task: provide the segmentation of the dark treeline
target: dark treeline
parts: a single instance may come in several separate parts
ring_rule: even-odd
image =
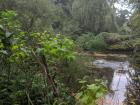
[[[81,0],[39,0],[41,1],[35,0],[23,0],[25,1],[19,0],[1,0],[0,9],[2,10],[6,10],[11,9],[9,10],[14,10],[18,13],[20,20],[22,23],[24,30],[28,31],[37,30],[43,30],[47,28],[47,29],[52,30],[56,32],[61,32],[70,34],[86,32],[92,32],[96,33],[105,32],[116,32],[117,30],[117,24],[116,17],[117,17],[115,13],[116,9],[113,6],[113,1],[103,0],[87,0],[89,1]]]

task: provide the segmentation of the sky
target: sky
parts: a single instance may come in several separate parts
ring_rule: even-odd
[[[121,0],[117,3],[114,4],[116,5],[114,5],[117,10],[117,12],[118,14],[118,11],[123,10],[128,10],[130,13],[129,17],[130,16],[131,16],[133,12],[132,7],[132,5],[128,5],[128,3],[126,2],[123,1],[125,0]]]
[[[126,9],[130,11],[131,11],[131,8],[124,4],[115,3],[115,7],[120,10],[125,10]]]
[[[132,5],[128,5],[128,3],[126,2],[123,1],[125,0],[119,0],[119,2],[117,3],[115,3],[115,7],[119,10],[123,10],[127,9],[128,11],[132,11]]]

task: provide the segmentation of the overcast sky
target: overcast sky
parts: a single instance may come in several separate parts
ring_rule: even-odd
[[[129,6],[127,2],[124,2],[124,0],[120,0],[118,3],[115,3],[115,7],[119,10],[123,10],[127,9],[128,11],[132,12],[132,6],[130,4]]]
[[[132,8],[132,5],[128,5],[128,3],[124,2],[123,1],[125,0],[121,0],[117,3],[115,3],[115,8],[117,8],[117,11],[115,12],[119,13],[120,10],[127,10],[131,13],[128,15],[128,19],[132,14],[133,12]]]

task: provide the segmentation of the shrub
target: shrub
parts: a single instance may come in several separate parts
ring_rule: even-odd
[[[105,42],[103,37],[101,36],[96,36],[92,41],[92,39],[88,42],[88,46],[87,46],[89,50],[94,51],[101,51],[106,49],[107,48],[107,44]]]
[[[139,47],[140,49],[140,44],[138,45],[137,46],[137,47],[134,52],[133,56],[131,56],[131,63],[132,63],[135,70],[136,71],[132,72],[130,70],[130,78],[131,78],[129,82],[129,85],[127,87],[126,98],[127,96],[126,100],[126,104],[129,105],[140,105],[140,51]]]
[[[1,56],[0,62],[1,66],[0,67],[0,105],[56,105],[64,103],[62,104],[64,105],[74,105],[74,101],[71,101],[72,97],[69,93],[68,89],[59,81],[55,78],[54,74],[55,70],[54,68],[57,68],[56,64],[58,64],[61,60],[65,60],[70,61],[74,59],[74,45],[73,41],[66,37],[61,35],[53,35],[47,32],[33,32],[31,33],[23,32],[20,27],[18,23],[20,22],[16,21],[15,22],[16,14],[14,11],[5,11],[0,14],[0,58]]]
[[[77,80],[82,78],[86,75],[87,75],[89,70],[88,69],[87,65],[85,64],[87,63],[93,60],[90,60],[94,58],[91,57],[79,55],[76,55],[76,56],[73,62],[69,62],[68,64],[62,64],[61,68],[60,66],[61,74],[62,76],[61,77],[62,81],[69,87],[71,87],[69,88],[73,90],[72,91],[76,92],[80,87],[80,85]],[[70,72],[67,72],[68,71]]]
[[[82,81],[84,80],[80,81],[83,85],[79,93],[76,94],[76,98],[78,103],[76,104],[79,105],[97,105],[97,102],[96,104],[97,99],[101,98],[107,91],[107,89],[105,85],[99,80],[96,80],[94,84],[88,85],[87,86],[86,81]]]
[[[119,33],[122,34],[126,35],[130,35],[132,32],[131,28],[128,26],[126,25],[128,24],[124,24],[119,30]]]
[[[93,33],[86,33],[88,34],[83,34],[83,35],[79,37],[77,43],[78,41],[79,46],[85,50],[92,51],[101,51],[106,49],[107,47],[107,45],[105,41],[104,40],[103,36],[97,36]]]
[[[97,36],[102,36],[104,39],[106,43],[110,45],[118,43],[122,41],[128,40],[132,37],[134,36],[128,35],[121,35],[117,33],[111,33],[103,32],[101,33]]]

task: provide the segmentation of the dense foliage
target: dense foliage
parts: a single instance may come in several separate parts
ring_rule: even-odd
[[[67,104],[74,102],[74,101],[70,102],[70,97],[73,98],[71,96],[67,97],[68,93],[66,88],[62,88],[65,87],[53,76],[55,72],[55,65],[59,64],[60,60],[65,60],[69,61],[73,59],[74,57],[73,49],[74,47],[73,41],[63,36],[59,35],[52,35],[46,32],[40,33],[35,32],[29,33],[23,32],[20,28],[20,24],[19,26],[18,21],[15,21],[16,15],[16,13],[12,11],[8,11],[6,12],[2,12],[1,15],[1,22],[0,33],[1,41],[0,54],[2,59],[1,60],[2,65],[0,69],[1,69],[1,83],[0,90],[1,94],[0,101],[1,104],[11,105],[17,104],[21,105],[34,104],[38,105],[41,104],[56,104],[60,103]]]
[[[98,33],[104,31],[111,32],[115,32],[117,29],[116,21],[113,20],[115,20],[114,11],[108,4],[108,1],[106,0],[87,0],[89,1],[81,0],[75,0],[73,4],[73,15],[76,20],[79,21],[80,27],[81,27],[85,30],[86,29],[88,31]]]
[[[9,0],[1,0],[0,9],[2,10],[11,9],[17,11],[24,30],[29,32],[33,30],[43,30],[47,29],[50,31],[61,32],[70,34],[74,35],[77,34],[81,34],[83,31],[86,32],[88,31],[98,33],[102,31],[113,32],[117,31],[117,23],[115,13],[115,9],[111,8],[114,2],[113,1],[103,0],[90,0],[86,1],[82,0],[53,0],[55,1],[49,0],[39,0],[41,1],[35,0],[29,0],[31,1],[26,0],[22,1],[23,0],[11,0],[9,3]]]
[[[139,75],[140,69],[139,65],[140,59],[139,55],[140,53],[140,36],[139,38],[140,30],[140,0],[0,0],[0,105],[76,105],[96,105],[97,100],[106,93],[106,86],[100,81],[96,81],[97,78],[106,81],[103,75],[109,74],[113,75],[110,71],[106,72],[106,69],[98,70],[90,63],[95,59],[93,56],[95,51],[106,52],[104,51],[127,52],[134,52],[133,55],[134,56],[132,64],[134,63],[135,73],[131,74],[132,79],[128,87],[126,95],[127,96],[126,103],[129,105],[139,105],[140,96],[138,95],[140,86]],[[86,77],[86,81],[81,80]],[[120,5],[120,8],[115,5]],[[80,84],[78,81],[80,79]]]
[[[98,36],[100,35],[97,36],[92,33],[86,33],[88,34],[84,34],[77,39],[78,45],[83,49],[89,51],[102,51],[106,49],[107,47],[107,43],[105,41],[103,36]]]
[[[65,105],[71,105],[75,104],[75,100],[70,91],[61,81],[61,77],[63,77],[64,76],[59,76],[59,70],[59,66],[63,67],[62,62],[66,65],[70,62],[75,58],[74,47],[75,47],[74,42],[65,36],[58,34],[55,35],[48,32],[30,32],[30,33],[22,30],[22,27],[20,23],[16,18],[17,18],[17,14],[13,11],[4,11],[6,12],[1,12],[0,17],[0,38],[1,36],[0,44],[1,68],[0,66],[1,73],[0,84],[1,82],[0,89],[1,94],[0,97],[0,102],[1,104],[12,105],[16,104],[21,105],[29,104],[34,105],[41,105],[45,104],[50,105],[56,105],[60,104]],[[95,101],[98,99],[96,98],[93,100]],[[98,95],[98,91],[94,93],[96,94],[97,93]],[[84,101],[87,102],[87,100]]]
[[[140,75],[140,55],[139,57],[140,53],[140,42],[139,35],[140,23],[139,25],[140,18],[139,20],[140,14],[139,15],[140,11],[140,4],[139,6],[140,1],[138,0],[130,0],[130,4],[133,4],[134,9],[135,7],[134,13],[130,19],[129,24],[133,31],[133,34],[137,35],[135,39],[136,41],[137,39],[137,43],[135,43],[134,47],[133,45],[134,49],[134,52],[132,62],[134,64],[134,68],[136,69],[135,73],[131,73],[130,71],[130,73],[132,80],[131,80],[129,85],[128,87],[127,98],[126,103],[127,101],[127,105],[139,105],[140,103],[140,94],[139,96],[140,92],[140,77],[139,79]]]
[[[107,91],[106,86],[102,83],[100,82],[102,81],[96,80],[95,84],[90,85],[86,85],[86,81],[82,80],[81,79],[80,83],[83,84],[83,85],[79,93],[77,93],[76,97],[78,101],[77,104],[80,105],[97,105],[97,99],[101,98]]]

